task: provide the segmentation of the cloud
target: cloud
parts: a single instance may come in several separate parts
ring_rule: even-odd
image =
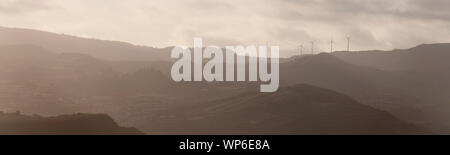
[[[0,12],[8,14],[9,14],[30,13],[36,11],[42,10],[46,10],[50,8],[47,0],[3,0],[1,1],[0,2]]]
[[[273,45],[281,45],[281,49],[294,49],[300,44],[307,44],[311,41],[315,41],[317,48],[329,51],[329,42],[333,38],[337,50],[346,48],[346,35],[352,35],[352,50],[407,48],[423,43],[442,42],[450,42],[450,2],[446,0],[313,0],[151,0],[44,0],[2,0],[0,4],[0,25],[14,27],[22,27],[105,39],[127,41],[133,43],[160,47],[176,45],[192,45],[192,37],[203,37],[205,43],[220,45],[237,44],[252,45],[269,43]],[[285,56],[292,54],[284,52]]]

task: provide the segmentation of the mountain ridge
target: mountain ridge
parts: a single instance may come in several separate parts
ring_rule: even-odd
[[[361,104],[350,97],[334,91],[305,84],[300,84],[296,85],[283,87],[278,91],[274,93],[263,94],[254,92],[245,93],[232,97],[210,102],[200,103],[194,106],[183,106],[173,109],[161,112],[160,115],[173,115],[170,120],[154,121],[148,130],[158,133],[167,134],[263,134],[420,134],[426,133],[421,129],[410,124],[400,121],[388,113]]]
[[[80,53],[87,54],[94,57],[107,60],[116,60],[151,61],[155,61],[163,59],[170,59],[169,55],[170,47],[162,48],[156,48],[145,46],[134,45],[126,42],[95,39],[84,38],[80,37],[60,34],[30,29],[12,28],[0,27],[0,45],[8,45],[27,44],[40,46],[52,52],[61,53]]]
[[[30,116],[20,114],[20,112],[12,113],[6,113],[0,112],[0,134],[3,135],[142,135],[143,133],[135,128],[120,127],[111,117],[105,114],[84,114],[80,113],[71,115],[63,115],[48,117],[43,117],[38,115],[34,115]]]

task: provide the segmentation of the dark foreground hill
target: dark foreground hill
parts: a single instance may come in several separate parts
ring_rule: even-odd
[[[3,135],[50,135],[139,135],[144,134],[138,130],[134,128],[129,128],[121,127],[116,124],[112,118],[107,115],[103,114],[85,114],[63,115],[52,117],[30,116],[22,115],[19,113],[12,113],[10,114],[0,113],[0,134]]]
[[[295,85],[282,88],[275,93],[248,93],[226,99],[189,106],[181,107],[162,112],[160,117],[166,119],[152,122],[149,129],[154,132],[158,133],[181,134],[422,134],[426,132],[412,125],[400,121],[388,113],[361,104],[348,96],[329,90],[307,85]]]

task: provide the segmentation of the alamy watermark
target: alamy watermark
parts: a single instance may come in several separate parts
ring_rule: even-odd
[[[178,59],[173,65],[171,71],[171,76],[173,80],[177,82],[184,81],[202,81],[204,80],[209,82],[218,81],[258,81],[258,74],[260,81],[268,84],[261,84],[260,89],[261,92],[274,92],[278,90],[279,86],[279,46],[270,46],[270,56],[268,56],[268,46],[257,46],[225,46],[225,54],[224,56],[222,48],[215,46],[209,46],[203,49],[203,43],[201,38],[194,38],[193,61],[192,60],[191,50],[187,47],[183,46],[177,46],[172,49],[171,58]],[[203,59],[210,59],[207,63],[203,65]],[[248,71],[246,73],[247,63],[248,65]],[[268,69],[269,64],[270,65],[270,74]],[[268,64],[268,59],[270,59],[270,63]],[[248,78],[247,80],[246,74],[248,73]],[[248,64],[246,61],[248,57]]]

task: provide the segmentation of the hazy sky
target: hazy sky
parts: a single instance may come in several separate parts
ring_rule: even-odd
[[[220,45],[248,45],[252,44],[265,45],[267,41],[272,45],[280,45],[282,49],[292,49],[301,43],[310,50],[310,41],[314,40],[320,50],[329,51],[329,43],[332,38],[337,49],[344,49],[346,45],[345,35],[352,35],[352,49],[386,49],[411,47],[421,43],[450,42],[450,0],[444,0],[0,0],[0,26],[28,28],[94,38],[125,41],[137,44],[159,47],[178,45],[192,45],[192,37],[203,37],[205,44]]]

